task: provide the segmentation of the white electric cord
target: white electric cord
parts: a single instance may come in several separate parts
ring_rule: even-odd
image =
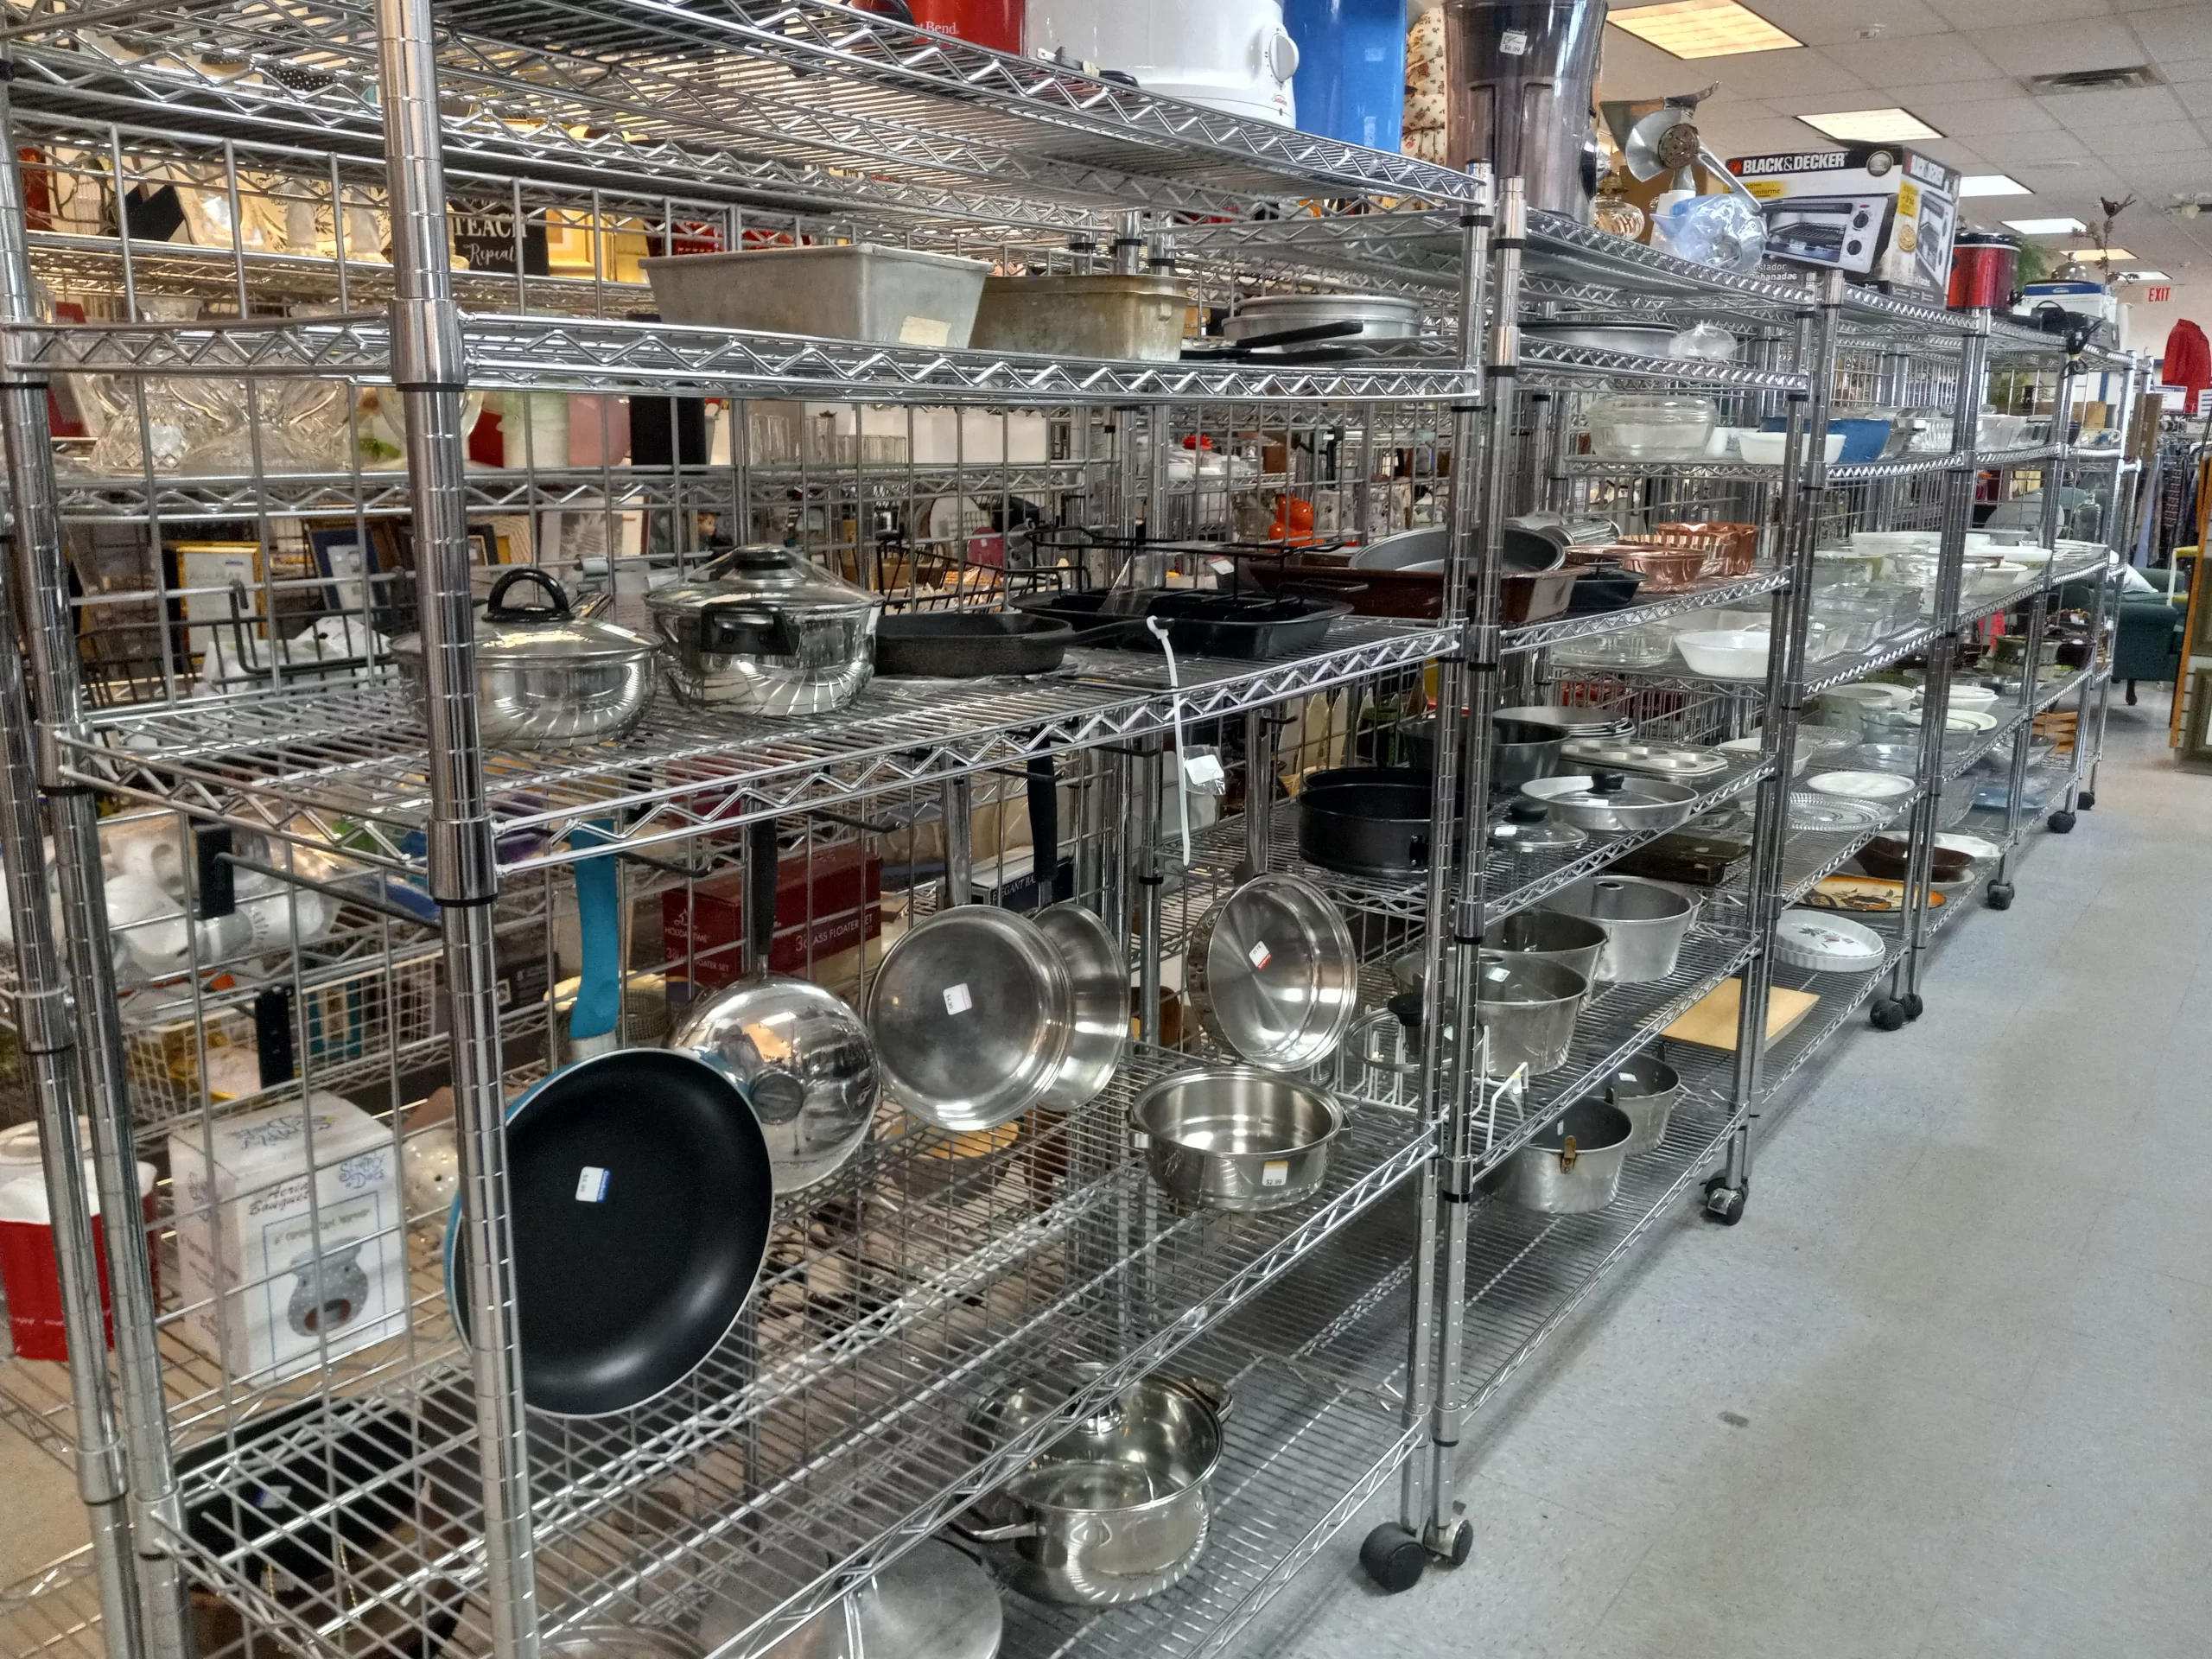
[[[1174,768],[1180,830],[1183,864],[1187,869],[1192,861],[1187,781],[1185,771],[1184,741],[1178,670],[1167,630],[1157,616],[1147,616],[1146,627],[1160,642],[1166,657],[1171,695],[1172,720],[1177,748]]]

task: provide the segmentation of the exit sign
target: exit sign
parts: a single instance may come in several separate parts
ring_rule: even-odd
[[[2146,302],[2153,304],[2170,302],[2172,296],[2171,285],[2157,285],[2147,288],[2145,296]]]

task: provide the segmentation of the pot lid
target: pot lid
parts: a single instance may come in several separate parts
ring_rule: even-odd
[[[735,598],[760,599],[785,613],[831,613],[880,608],[883,601],[818,565],[798,550],[779,546],[754,545],[740,548],[694,574],[693,579],[649,593],[645,602],[655,614],[697,612],[712,602]]]
[[[1576,826],[1550,820],[1548,809],[1539,801],[1525,798],[1516,799],[1508,809],[1506,822],[1493,825],[1488,833],[1491,842],[1516,851],[1531,854],[1545,851],[1565,850],[1580,846],[1587,838],[1586,832]]]
[[[655,647],[645,637],[609,621],[578,616],[561,583],[546,571],[527,565],[507,572],[495,582],[476,622],[474,639],[479,663],[523,659],[550,662],[626,661],[650,654]],[[419,652],[419,635],[411,635],[394,650],[411,642]],[[535,588],[535,595],[516,591]]]
[[[995,1659],[1002,1638],[1003,1614],[999,1594],[988,1571],[963,1551],[939,1539],[928,1539],[862,1583],[851,1595],[860,1640],[853,1642],[844,1602],[834,1603],[790,1635],[764,1650],[763,1659]],[[699,1638],[702,1649],[711,1652],[737,1636],[753,1614],[725,1600],[710,1605],[701,1622]]]
[[[1565,776],[1537,781],[1546,785],[1540,798],[1549,803],[1575,804],[1678,805],[1695,798],[1697,791],[1686,785],[1656,778],[1633,777],[1617,772],[1600,772],[1587,776]]]

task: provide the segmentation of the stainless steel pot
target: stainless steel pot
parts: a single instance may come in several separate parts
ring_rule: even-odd
[[[1073,1028],[1068,1052],[1042,1103],[1059,1111],[1073,1110],[1095,1098],[1110,1079],[1128,1043],[1129,1033],[1128,971],[1116,942],[1094,912],[1071,901],[1049,906],[1036,914],[1036,925],[1060,956],[1071,982]]]
[[[1185,952],[1188,993],[1207,1032],[1233,1052],[1255,1065],[1285,1071],[1304,1071],[1326,1058],[1340,1043],[1357,1013],[1358,954],[1338,907],[1319,888],[1294,875],[1263,873],[1236,887],[1202,918]]]
[[[1598,979],[1609,982],[1637,983],[1662,981],[1675,971],[1679,951],[1700,908],[1698,901],[1664,885],[1636,878],[1601,874],[1577,883],[1553,897],[1548,907],[1594,921],[1605,930],[1609,938],[1597,966]]]
[[[1330,1093],[1317,1085],[1256,1067],[1230,1067],[1182,1073],[1151,1086],[1130,1109],[1131,1127],[1144,1138],[1148,1169],[1156,1185],[1181,1205],[1247,1212],[1271,1211],[1299,1204],[1317,1192],[1326,1175],[1331,1144],[1344,1123],[1344,1113]]]
[[[884,601],[814,564],[801,553],[781,547],[745,547],[727,556],[708,577],[650,593],[646,601],[659,635],[661,663],[676,692],[688,702],[727,706],[764,715],[792,716],[830,711],[852,702],[873,672],[874,637]]]
[[[1171,276],[1097,272],[986,278],[969,344],[974,349],[1034,353],[1055,356],[1165,361],[1176,360],[1181,351],[1189,299],[1184,286]]]
[[[1227,1395],[1198,1382],[1154,1376],[1127,1387],[1099,1413],[1077,1424],[954,1529],[988,1548],[1001,1580],[1035,1600],[1104,1607],[1141,1600],[1171,1587],[1188,1572],[1204,1549],[1211,1518],[1206,1484],[1222,1456]],[[1013,1389],[970,1413],[969,1432],[978,1450],[993,1448],[1063,1409],[1069,1390],[1048,1385]],[[1077,1366],[1078,1377],[1096,1374],[1096,1366]]]
[[[1059,1079],[1076,1036],[1073,990],[1066,963],[1037,924],[1014,912],[987,905],[965,905],[939,912],[915,926],[887,949],[867,997],[865,1017],[875,1039],[886,1084],[899,1104],[938,1127],[957,1132],[990,1129],[1011,1121],[1045,1100]]]
[[[480,730],[486,745],[538,751],[579,747],[620,737],[634,728],[650,709],[655,691],[652,641],[611,622],[579,616],[557,580],[532,566],[507,571],[495,583],[476,626],[474,640]],[[394,641],[391,649],[419,697],[426,696],[422,637],[410,633]],[[543,603],[509,603],[513,589],[527,582],[542,590]]]
[[[1552,1214],[1578,1214],[1604,1209],[1616,1198],[1633,1128],[1626,1113],[1600,1100],[1586,1099],[1576,1102],[1529,1142],[1516,1151],[1478,1183],[1480,1189],[1524,1208]]]
[[[1570,1054],[1575,1024],[1591,983],[1584,976],[1556,962],[1485,950],[1478,955],[1476,1000],[1487,1044],[1485,1072],[1492,1077],[1508,1077],[1525,1065],[1531,1077],[1545,1075],[1565,1065]]]
[[[1617,832],[1670,830],[1686,822],[1695,813],[1699,792],[1688,785],[1662,779],[1599,772],[1594,774],[1566,774],[1535,779],[1522,785],[1520,794],[1547,807],[1554,819],[1580,828]]]
[[[1518,912],[1489,931],[1484,944],[1501,954],[1557,962],[1591,981],[1609,937],[1600,925],[1586,918],[1553,911],[1537,909]]]
[[[1603,1098],[1629,1116],[1633,1130],[1626,1149],[1630,1155],[1656,1147],[1662,1143],[1680,1091],[1680,1077],[1669,1064],[1649,1056],[1639,1056],[1619,1065],[1602,1085]]]

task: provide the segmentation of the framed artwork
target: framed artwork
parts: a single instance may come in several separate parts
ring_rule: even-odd
[[[189,541],[169,543],[165,549],[165,584],[171,594],[171,617],[183,623],[184,650],[192,658],[202,657],[212,648],[219,626],[236,626],[247,639],[264,636],[262,577],[263,551],[259,542]]]

